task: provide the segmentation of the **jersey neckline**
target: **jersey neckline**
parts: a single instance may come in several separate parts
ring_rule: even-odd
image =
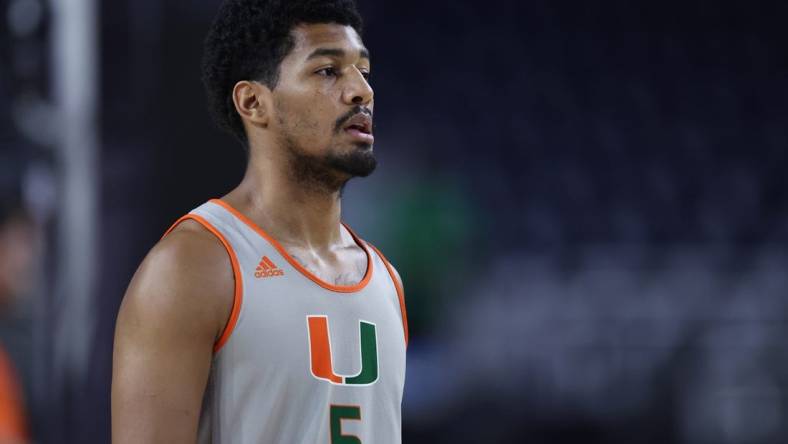
[[[342,223],[358,246],[364,251],[367,259],[367,265],[364,276],[357,284],[347,286],[345,285],[335,285],[325,281],[308,270],[290,255],[279,242],[242,213],[223,200],[217,198],[208,201],[220,206],[226,210],[254,231],[275,248],[285,260],[304,276],[325,289],[336,292],[347,293],[351,293],[359,291],[366,287],[370,280],[373,272],[373,264],[372,257],[366,245],[346,224]]]

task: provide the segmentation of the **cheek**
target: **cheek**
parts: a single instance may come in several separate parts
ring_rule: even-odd
[[[312,94],[299,97],[289,101],[287,105],[283,107],[283,125],[293,136],[308,138],[323,138],[328,134],[332,133],[336,119],[336,112],[329,98],[323,93],[317,92]]]

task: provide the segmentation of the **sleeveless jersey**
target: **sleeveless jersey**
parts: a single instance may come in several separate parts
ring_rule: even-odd
[[[199,423],[199,444],[401,444],[401,406],[406,366],[407,320],[401,288],[390,265],[380,253],[345,227],[367,256],[367,269],[362,281],[352,286],[336,286],[325,282],[308,271],[289,255],[280,244],[242,214],[221,200],[213,199],[181,218],[173,227],[185,219],[195,220],[217,237],[228,251],[235,279],[235,298],[229,322],[214,348],[214,356]]]

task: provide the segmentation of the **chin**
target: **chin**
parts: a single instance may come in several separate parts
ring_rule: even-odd
[[[328,159],[331,166],[336,170],[346,174],[351,177],[364,177],[368,176],[376,169],[377,161],[372,151],[372,146],[369,144],[363,144],[363,147],[359,145],[357,149],[340,156],[333,156]]]

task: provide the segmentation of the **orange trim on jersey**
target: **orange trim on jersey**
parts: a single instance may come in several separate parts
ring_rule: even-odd
[[[406,347],[407,347],[409,337],[407,317],[404,295],[404,291],[402,286],[394,271],[393,267],[381,252],[373,245],[369,244],[370,247],[376,252],[383,262],[387,269],[395,286],[399,301],[401,311]]]
[[[163,237],[167,236],[172,230],[185,220],[190,219],[198,223],[213,234],[224,246],[230,258],[235,282],[233,304],[230,316],[226,325],[215,344],[213,348],[214,353],[217,353],[229,339],[237,323],[243,298],[243,290],[242,277],[238,260],[233,248],[224,236],[210,223],[201,216],[194,214],[187,214],[176,221],[165,233]]]
[[[348,227],[343,224],[355,241],[365,252],[367,259],[367,268],[364,276],[359,283],[350,286],[334,285],[324,281],[312,273],[304,267],[296,260],[272,237],[248,218],[227,203],[219,199],[212,199],[208,201],[221,206],[232,214],[271,244],[293,267],[306,277],[325,289],[337,292],[348,293],[356,292],[364,288],[369,282],[373,273],[373,269],[371,256],[363,241],[360,240]]]

